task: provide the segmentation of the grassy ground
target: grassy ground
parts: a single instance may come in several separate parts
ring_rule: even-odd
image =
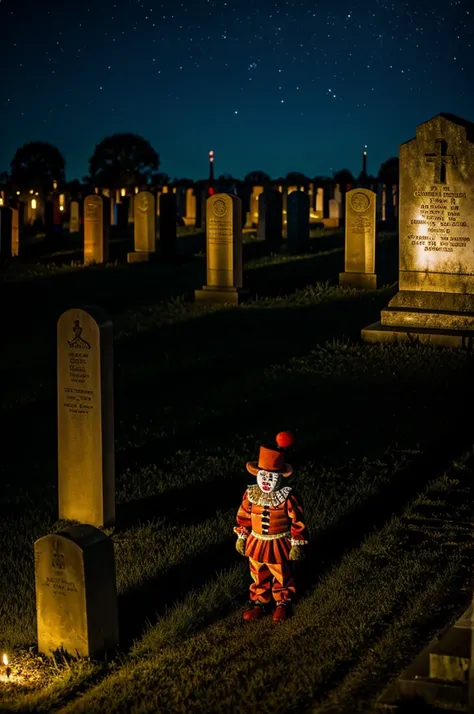
[[[470,538],[456,522],[469,521],[471,463],[456,458],[471,444],[470,423],[458,417],[473,397],[471,354],[423,347],[360,344],[360,328],[376,320],[395,289],[389,286],[364,294],[336,286],[342,263],[343,234],[316,234],[308,255],[264,257],[261,243],[250,239],[244,246],[246,283],[251,289],[252,301],[236,310],[193,305],[187,298],[204,282],[205,266],[193,247],[185,260],[172,265],[117,265],[84,269],[54,265],[11,266],[1,286],[3,335],[9,347],[0,354],[2,431],[0,527],[0,646],[13,655],[13,679],[0,685],[1,711],[119,712],[353,712],[369,706],[380,691],[441,626],[454,619],[465,606],[472,553]],[[101,304],[114,318],[118,522],[112,534],[116,550],[121,640],[118,656],[110,663],[43,663],[35,657],[33,540],[62,526],[56,522],[55,323],[60,313],[73,304]],[[249,581],[246,561],[235,553],[232,527],[239,500],[249,480],[244,461],[257,456],[259,444],[287,427],[297,432],[295,484],[303,496],[312,540],[308,560],[298,568],[301,597],[292,620],[278,628],[267,620],[249,627],[240,621]],[[379,270],[388,284],[397,276],[393,236],[384,236],[378,247]],[[440,519],[432,528],[429,517]]]

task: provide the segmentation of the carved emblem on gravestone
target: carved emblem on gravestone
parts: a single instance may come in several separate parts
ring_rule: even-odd
[[[360,213],[368,209],[370,205],[370,198],[365,194],[361,192],[356,192],[351,198],[350,203],[353,210]]]
[[[53,551],[52,556],[52,562],[51,564],[53,569],[57,569],[61,570],[65,569],[64,554],[58,551]]]
[[[72,340],[68,341],[69,346],[72,348],[87,349],[91,349],[91,345],[81,337],[82,332],[82,328],[79,323],[79,320],[75,320],[73,330],[76,336]]]
[[[225,201],[221,199],[217,199],[219,200],[216,200],[213,206],[213,212],[215,216],[221,218],[226,215],[227,211],[227,207]]]
[[[447,142],[443,139],[437,139],[435,143],[435,152],[431,154],[425,154],[425,163],[434,163],[434,183],[439,184],[446,184],[446,166],[449,164],[456,165],[457,159],[456,155],[447,154]]]
[[[99,215],[98,211],[99,207],[99,202],[97,201],[91,201],[87,203],[86,208],[86,216],[88,219],[97,220],[99,219]]]
[[[141,194],[140,196],[139,194],[138,208],[140,211],[145,212],[148,210],[149,204],[149,197],[146,195]]]

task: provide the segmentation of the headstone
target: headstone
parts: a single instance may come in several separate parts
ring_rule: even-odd
[[[193,187],[186,190],[186,200],[185,219],[186,225],[191,226],[195,226],[196,222],[196,198]]]
[[[222,193],[218,193],[207,199],[206,251],[207,271],[207,284],[200,290],[195,291],[196,301],[228,303],[236,305],[242,298],[242,238],[241,215],[241,199],[234,195]]]
[[[12,256],[17,257],[20,255],[20,242],[19,219],[19,210],[16,208],[12,208]]]
[[[115,477],[113,371],[113,332],[111,320],[101,308],[87,307],[82,309],[74,308],[63,313],[59,319],[57,329],[57,388],[58,410],[58,482],[59,518],[74,520],[97,526],[111,526],[115,519]]]
[[[381,321],[362,330],[362,338],[369,341],[417,341],[452,347],[472,347],[474,343],[474,124],[453,115],[441,114],[417,127],[416,137],[400,146],[399,263],[399,291],[382,312]]]
[[[281,192],[275,189],[266,189],[259,197],[259,212],[258,237],[264,239],[268,249],[271,253],[278,252],[281,246],[283,230],[283,204]]]
[[[0,264],[12,258],[12,217],[13,219],[12,209],[2,206],[0,209]]]
[[[346,193],[345,257],[345,272],[339,274],[340,285],[359,289],[376,289],[377,277],[375,273],[375,240],[376,218],[376,194],[369,189],[357,188]]]
[[[107,200],[97,195],[89,195],[84,202],[84,264],[101,263],[107,262],[108,258],[109,228],[109,214],[105,204]]]
[[[51,656],[58,650],[72,656],[98,659],[118,646],[118,618],[114,548],[112,539],[93,526],[80,524],[41,538],[35,542],[34,547],[38,648],[40,653]]]
[[[302,191],[296,190],[289,194],[287,203],[288,211],[287,237],[289,250],[293,253],[297,253],[307,251],[309,246],[310,208],[310,198],[308,194]]]
[[[79,203],[76,201],[71,201],[70,205],[69,230],[70,233],[75,233],[80,231]]]
[[[128,262],[146,262],[155,254],[156,248],[156,218],[155,199],[153,194],[147,191],[142,191],[135,196],[134,205],[134,242],[135,252],[127,254],[127,258]]]
[[[264,186],[253,186],[251,195],[250,200],[250,209],[252,224],[258,225],[259,215],[259,197],[264,191]]]
[[[168,259],[172,259],[176,254],[177,223],[176,206],[176,197],[172,192],[161,193],[160,200],[159,233],[160,249],[160,254],[162,258]]]

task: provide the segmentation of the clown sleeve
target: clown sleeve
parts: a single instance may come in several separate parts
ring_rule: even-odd
[[[300,499],[292,492],[287,499],[287,513],[290,520],[291,546],[300,546],[308,544],[308,533],[304,521],[304,514],[302,505]]]
[[[248,491],[246,491],[236,516],[237,526],[233,529],[240,539],[241,538],[246,539],[251,531],[251,507],[250,502],[248,499]]]

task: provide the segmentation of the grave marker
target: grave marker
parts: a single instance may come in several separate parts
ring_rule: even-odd
[[[87,197],[84,202],[84,264],[102,263],[107,262],[108,258],[109,226],[109,213],[105,206],[106,199],[94,194]]]
[[[169,192],[161,193],[160,200],[159,232],[160,248],[160,256],[166,259],[172,259],[176,254],[177,225],[176,202],[176,198],[175,194]]]
[[[97,526],[111,526],[115,519],[115,464],[113,386],[113,333],[111,320],[101,308],[87,307],[82,309],[74,308],[63,313],[59,319],[57,329],[57,387],[58,409],[58,482],[59,518],[75,520]]]
[[[69,232],[71,233],[75,233],[80,231],[79,203],[76,201],[71,201],[70,205],[70,209]]]
[[[195,299],[199,301],[239,304],[243,296],[242,287],[242,256],[241,199],[231,194],[220,193],[208,198],[206,209],[207,220],[206,235],[207,284],[200,290],[195,290]]]
[[[368,341],[417,341],[452,347],[469,347],[474,345],[474,124],[450,114],[441,114],[417,127],[416,137],[400,146],[399,267],[399,291],[382,312],[381,321],[364,329],[361,336]]]
[[[135,196],[134,205],[134,242],[135,252],[127,254],[127,258],[128,262],[146,262],[153,256],[156,250],[156,214],[155,199],[152,193],[146,191],[142,191]]]
[[[42,537],[35,542],[34,549],[38,647],[39,652],[51,657],[59,648],[72,656],[96,659],[118,646],[118,617],[116,587],[116,574],[113,541],[94,526],[81,524],[70,527],[60,532]]]
[[[346,192],[345,260],[345,272],[339,274],[340,285],[359,289],[376,289],[377,277],[375,273],[375,243],[376,221],[376,194],[368,189],[358,188]]]
[[[283,202],[282,193],[275,189],[266,189],[259,197],[259,212],[258,237],[264,239],[268,249],[271,253],[278,252],[281,246],[283,231]]]
[[[309,247],[310,211],[310,199],[308,194],[302,191],[296,190],[289,193],[287,203],[287,238],[289,250],[293,253],[297,253],[307,251]]]

